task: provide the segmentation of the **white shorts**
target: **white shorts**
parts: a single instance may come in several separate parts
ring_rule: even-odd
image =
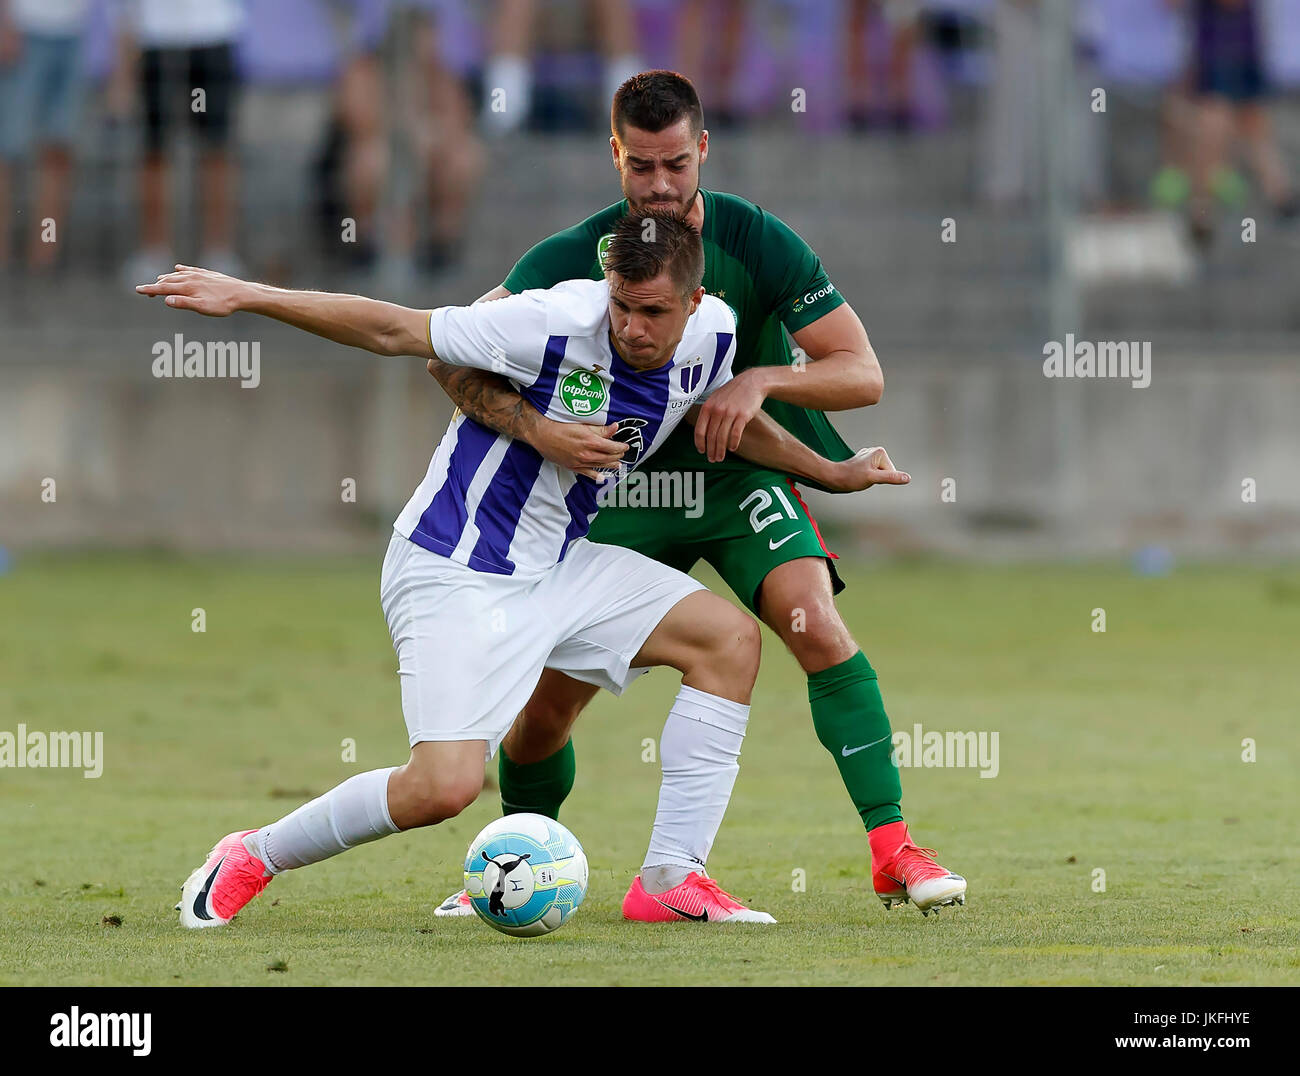
[[[679,600],[705,587],[687,575],[630,550],[580,539],[572,543],[564,560],[540,575],[521,577],[479,572],[429,551],[394,532],[384,561],[381,580],[381,602],[399,662],[402,702],[410,742],[486,740],[488,757],[493,755],[528,700],[545,666],[618,695],[645,670],[628,666],[656,626]]]

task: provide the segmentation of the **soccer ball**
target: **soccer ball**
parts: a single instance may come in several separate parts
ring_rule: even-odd
[[[503,817],[485,827],[469,846],[464,867],[465,888],[475,913],[493,928],[516,937],[534,937],[552,932],[570,917],[585,897],[588,881],[588,864],[581,845],[567,828],[546,816],[524,813]]]

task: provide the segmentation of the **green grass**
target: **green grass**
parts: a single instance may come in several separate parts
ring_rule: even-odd
[[[969,905],[924,919],[910,906],[886,913],[872,894],[866,841],[831,761],[813,736],[802,675],[769,635],[736,792],[709,866],[729,890],[778,917],[777,928],[625,925],[618,904],[643,855],[657,792],[658,766],[641,762],[642,738],[657,736],[677,685],[673,673],[656,670],[621,700],[601,695],[578,727],[578,783],[562,817],[585,844],[592,868],[589,898],[572,922],[545,940],[510,940],[472,920],[436,921],[431,909],[459,884],[459,860],[468,841],[499,809],[491,789],[464,816],[436,829],[400,835],[280,878],[226,930],[182,932],[171,909],[180,883],[222,833],[270,821],[354,773],[405,759],[394,659],[377,601],[379,554],[365,560],[253,561],[116,556],[22,559],[0,582],[0,728],[104,730],[105,772],[97,781],[69,771],[0,769],[0,984],[705,984],[1300,984],[1300,920],[1295,909],[1300,754],[1296,731],[1300,570],[1191,568],[1164,579],[1137,579],[1115,566],[970,567],[904,564],[853,573],[840,607],[878,671],[895,729],[998,730],[1001,773],[983,780],[974,769],[905,769],[903,807],[917,838],[970,880]],[[1091,609],[1106,609],[1107,632],[1091,631]],[[1258,761],[1241,761],[1243,737],[1256,740]],[[193,608],[206,610],[206,633],[191,632]],[[356,763],[341,762],[344,738],[356,740]],[[1093,869],[1105,870],[1105,892],[1093,891]],[[793,890],[794,870],[806,872],[806,893]]]

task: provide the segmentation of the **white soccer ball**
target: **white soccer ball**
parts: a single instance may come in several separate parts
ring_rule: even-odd
[[[525,813],[505,816],[486,826],[469,846],[464,867],[465,888],[476,915],[495,929],[519,937],[533,937],[553,932],[572,915],[585,897],[588,881],[588,864],[581,845],[567,828],[546,816]]]

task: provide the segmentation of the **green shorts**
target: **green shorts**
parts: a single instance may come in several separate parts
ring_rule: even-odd
[[[686,573],[702,558],[712,566],[749,610],[758,616],[759,591],[764,578],[776,566],[805,556],[826,559],[835,595],[845,588],[832,563],[838,557],[825,546],[817,525],[788,475],[765,470],[704,470],[689,472],[658,472],[633,472],[601,507],[587,535],[590,541],[626,547]]]

